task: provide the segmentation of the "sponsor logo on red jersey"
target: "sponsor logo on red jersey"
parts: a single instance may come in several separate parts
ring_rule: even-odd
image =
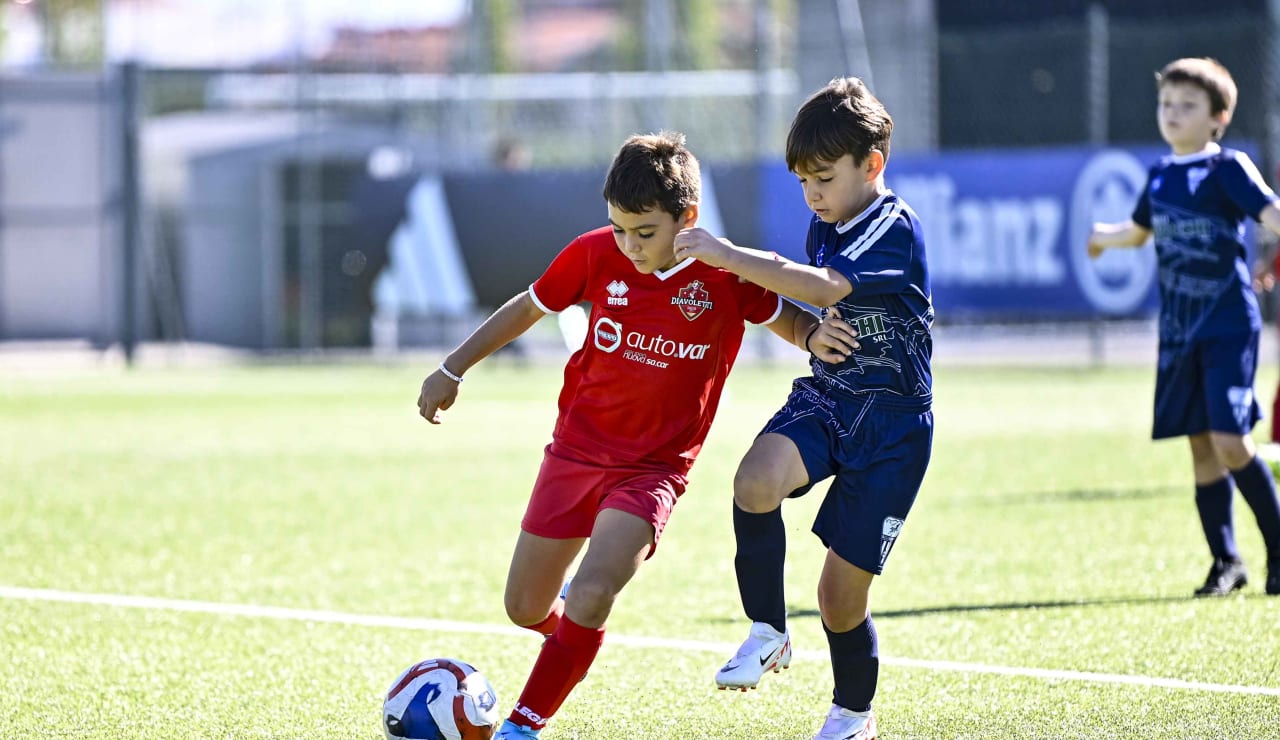
[[[601,317],[594,326],[593,333],[595,346],[605,352],[613,352],[621,345],[623,332],[621,324],[606,317]]]
[[[689,343],[667,338],[663,335],[652,336],[639,331],[628,331],[623,328],[622,324],[606,317],[600,317],[595,323],[592,333],[595,347],[606,353],[612,353],[624,345],[628,348],[624,355],[627,359],[661,367],[666,367],[668,363],[657,358],[703,360],[711,346],[710,343]]]

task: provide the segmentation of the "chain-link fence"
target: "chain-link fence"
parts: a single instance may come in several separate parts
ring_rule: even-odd
[[[696,55],[672,52],[666,71],[623,71],[616,52],[584,53],[570,72],[487,74],[390,70],[378,54],[344,56],[339,63],[300,56],[252,69],[144,69],[137,113],[139,192],[135,316],[122,311],[124,255],[122,133],[100,122],[131,119],[110,106],[120,99],[109,72],[82,98],[104,104],[85,121],[96,127],[93,173],[83,177],[9,162],[56,161],[69,151],[54,133],[37,140],[11,135],[13,110],[56,76],[0,77],[0,155],[6,163],[0,187],[0,340],[32,336],[87,336],[102,343],[119,339],[127,321],[143,339],[194,339],[259,348],[359,346],[369,344],[376,269],[387,261],[389,232],[404,215],[403,202],[378,214],[386,199],[405,198],[419,177],[475,173],[602,172],[621,140],[633,132],[680,129],[703,160],[720,172],[779,160],[791,113],[811,87],[846,71],[866,76],[897,119],[893,152],[1120,143],[1158,144],[1152,72],[1177,55],[1211,55],[1234,72],[1242,98],[1230,134],[1254,143],[1267,173],[1274,167],[1276,75],[1274,19],[1265,8],[1230,1],[1219,14],[1158,18],[1106,13],[1107,3],[1073,4],[1081,12],[997,24],[956,22],[931,1],[887,2],[724,0],[718,3],[721,53],[708,56],[731,66],[712,70],[687,69]],[[61,309],[47,299],[38,305],[25,270],[34,250],[51,257],[71,220],[48,217],[72,189],[96,182],[96,197],[79,204],[102,244],[91,261],[69,259],[61,280],[82,296],[88,270],[99,290],[101,322],[50,327],[29,317]],[[563,11],[609,10],[610,3],[564,3]],[[459,38],[472,38],[464,20]]]
[[[943,148],[1034,146],[1062,144],[1160,141],[1155,121],[1156,93],[1154,73],[1176,57],[1213,56],[1231,70],[1239,89],[1239,103],[1229,135],[1264,144],[1269,140],[1267,117],[1275,102],[1277,87],[1269,81],[1276,38],[1267,15],[1236,13],[1192,18],[1107,18],[1091,21],[1086,17],[1054,21],[1035,27],[985,27],[944,30],[939,35],[938,83],[940,115],[937,134]]]

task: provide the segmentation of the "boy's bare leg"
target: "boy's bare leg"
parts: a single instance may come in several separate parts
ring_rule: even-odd
[[[808,473],[795,443],[789,438],[781,434],[767,433],[758,436],[741,462],[734,479],[734,499],[737,506],[750,513],[764,513],[778,508],[788,495],[808,482]]]
[[[603,641],[604,624],[620,591],[631,579],[652,548],[654,532],[649,522],[634,515],[614,509],[606,509],[597,515],[588,549],[579,567],[568,595],[564,615],[555,630],[544,643],[517,703],[498,733],[498,737],[530,737],[535,735],[557,711],[590,667]]]
[[[823,622],[832,632],[845,632],[858,626],[870,615],[869,604],[869,592],[875,574],[851,564],[832,551],[828,550],[818,586],[818,603]]]
[[[647,521],[635,515],[616,509],[604,509],[597,516],[587,552],[578,568],[566,605],[566,615],[581,626],[596,628],[602,627],[610,612],[617,596],[634,575],[649,554],[654,542],[654,527]]]
[[[564,539],[552,539],[521,531],[514,549],[507,580],[504,600],[508,616],[514,624],[545,634],[550,634],[558,621],[563,605],[558,603],[558,596],[574,559],[586,542],[586,538]]]

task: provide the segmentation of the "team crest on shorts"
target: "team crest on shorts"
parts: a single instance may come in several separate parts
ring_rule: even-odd
[[[1243,428],[1247,428],[1249,425],[1253,402],[1253,389],[1249,387],[1229,387],[1228,392],[1228,400],[1232,407],[1236,422]]]
[[[671,298],[671,303],[678,307],[684,317],[690,321],[697,319],[705,310],[713,308],[713,304],[703,282],[696,280],[678,291],[677,295]]]
[[[882,527],[882,537],[880,553],[880,567],[882,569],[904,523],[904,519],[893,517],[887,517],[883,520]]]

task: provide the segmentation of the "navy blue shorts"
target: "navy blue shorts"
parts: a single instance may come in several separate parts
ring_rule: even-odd
[[[1197,434],[1209,431],[1246,435],[1263,416],[1253,390],[1257,364],[1259,331],[1209,338],[1176,347],[1161,344],[1156,385],[1152,438],[1159,439]]]
[[[881,392],[862,395],[825,394],[808,377],[795,380],[790,398],[760,432],[784,435],[797,445],[811,482],[791,493],[792,497],[803,495],[818,481],[834,476],[811,530],[837,555],[858,567],[875,574],[882,573],[888,555],[915,500],[931,456],[933,418],[929,399],[906,398]]]

